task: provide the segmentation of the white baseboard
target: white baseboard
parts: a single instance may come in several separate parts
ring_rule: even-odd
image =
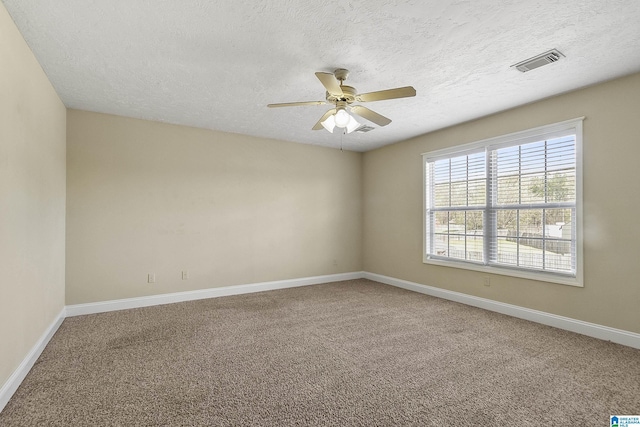
[[[65,318],[75,316],[179,302],[235,295],[281,289],[363,278],[417,292],[473,306],[562,329],[640,349],[640,334],[608,327],[487,299],[368,272],[353,272],[346,273],[232,286],[143,297],[66,306],[60,313],[27,355],[19,366],[0,389],[0,412],[4,408]]]
[[[92,303],[80,304],[66,306],[66,316],[68,317],[142,307],[219,297],[266,291],[348,280],[358,279],[364,277],[364,272],[345,273],[310,277],[293,279],[214,288],[148,296]]]
[[[479,297],[399,279],[368,272],[364,272],[364,278],[409,290],[473,306],[523,319],[573,332],[635,348],[640,349],[640,334],[565,317]]]
[[[9,401],[65,318],[75,316],[127,309],[218,297],[251,293],[296,287],[363,278],[364,272],[351,272],[336,274],[301,278],[224,287],[149,296],[84,304],[70,305],[64,308],[23,360],[19,366],[0,389],[0,413]]]
[[[65,309],[62,310],[43,334],[20,364],[0,389],[0,413],[9,401],[33,366],[42,352],[65,318]]]

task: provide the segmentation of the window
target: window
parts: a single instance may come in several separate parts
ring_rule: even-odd
[[[582,118],[452,148],[424,154],[425,188],[425,227],[424,262],[581,286],[581,160]]]

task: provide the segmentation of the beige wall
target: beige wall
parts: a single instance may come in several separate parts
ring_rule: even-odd
[[[0,2],[0,387],[2,386],[62,310],[64,305],[65,180],[65,120],[66,110],[2,4]]]
[[[640,73],[631,76],[552,98],[366,153],[363,162],[364,189],[363,268],[367,271],[504,302],[635,332],[640,332],[640,224],[638,220],[640,209],[638,162],[640,155],[640,132],[638,125],[640,110]],[[574,118],[586,115],[584,126],[584,288],[492,275],[490,288],[482,285],[484,273],[424,264],[422,260],[423,206],[421,153]],[[429,113],[425,110],[425,120],[429,120]]]
[[[0,385],[4,383],[64,307],[66,270],[66,304],[73,304],[232,285],[364,270],[640,333],[640,239],[637,159],[640,154],[640,137],[635,125],[640,109],[640,74],[591,87],[362,154],[72,110],[68,113],[5,10],[0,3],[0,292]],[[491,287],[482,286],[484,273],[422,264],[422,153],[585,115],[584,162],[585,287],[579,288],[494,275]],[[147,273],[156,273],[156,284],[147,284]],[[189,280],[181,280],[181,270],[189,270]]]
[[[68,110],[67,178],[67,304],[73,304],[250,283],[356,271],[361,271],[361,154],[310,146],[74,110]],[[156,284],[147,284],[147,273],[156,273]],[[189,270],[189,280],[181,280],[181,270]]]

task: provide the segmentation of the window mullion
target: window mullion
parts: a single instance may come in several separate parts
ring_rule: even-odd
[[[451,213],[447,211],[447,256],[450,256],[451,236]]]
[[[486,148],[485,153],[486,181],[485,188],[486,192],[485,201],[483,226],[484,232],[484,240],[483,248],[484,252],[483,256],[484,264],[488,265],[494,261],[494,255],[492,251],[493,240],[495,239],[497,223],[494,218],[496,214],[493,209],[494,203],[493,199],[494,195],[493,185],[494,173],[493,169],[494,167],[492,157],[493,155],[492,150]]]
[[[464,252],[465,250],[464,259],[466,260],[468,256],[467,237],[468,232],[467,227],[467,211],[465,211],[464,214]]]
[[[516,265],[520,267],[520,213],[520,209],[516,210],[516,236],[515,240],[516,244]]]
[[[543,209],[542,212],[542,270],[546,269],[546,209]]]

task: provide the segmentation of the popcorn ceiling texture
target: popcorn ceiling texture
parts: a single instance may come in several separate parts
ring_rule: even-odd
[[[606,2],[601,0],[459,1],[346,0],[323,2],[299,2],[288,0],[257,2],[185,0],[181,1],[151,0],[69,0],[50,2],[31,0],[2,0],[67,107],[291,141],[336,147],[365,151],[542,98],[634,72],[640,71],[637,43],[640,38],[640,2],[633,0]],[[394,120],[389,126],[364,134],[339,135],[310,129],[329,105],[267,109],[266,103],[324,100],[324,89],[314,75],[314,71],[332,71],[339,66],[352,70],[348,83],[362,93],[413,84],[417,97],[368,103],[368,107]],[[559,62],[522,75],[509,65],[556,47],[568,57]]]

